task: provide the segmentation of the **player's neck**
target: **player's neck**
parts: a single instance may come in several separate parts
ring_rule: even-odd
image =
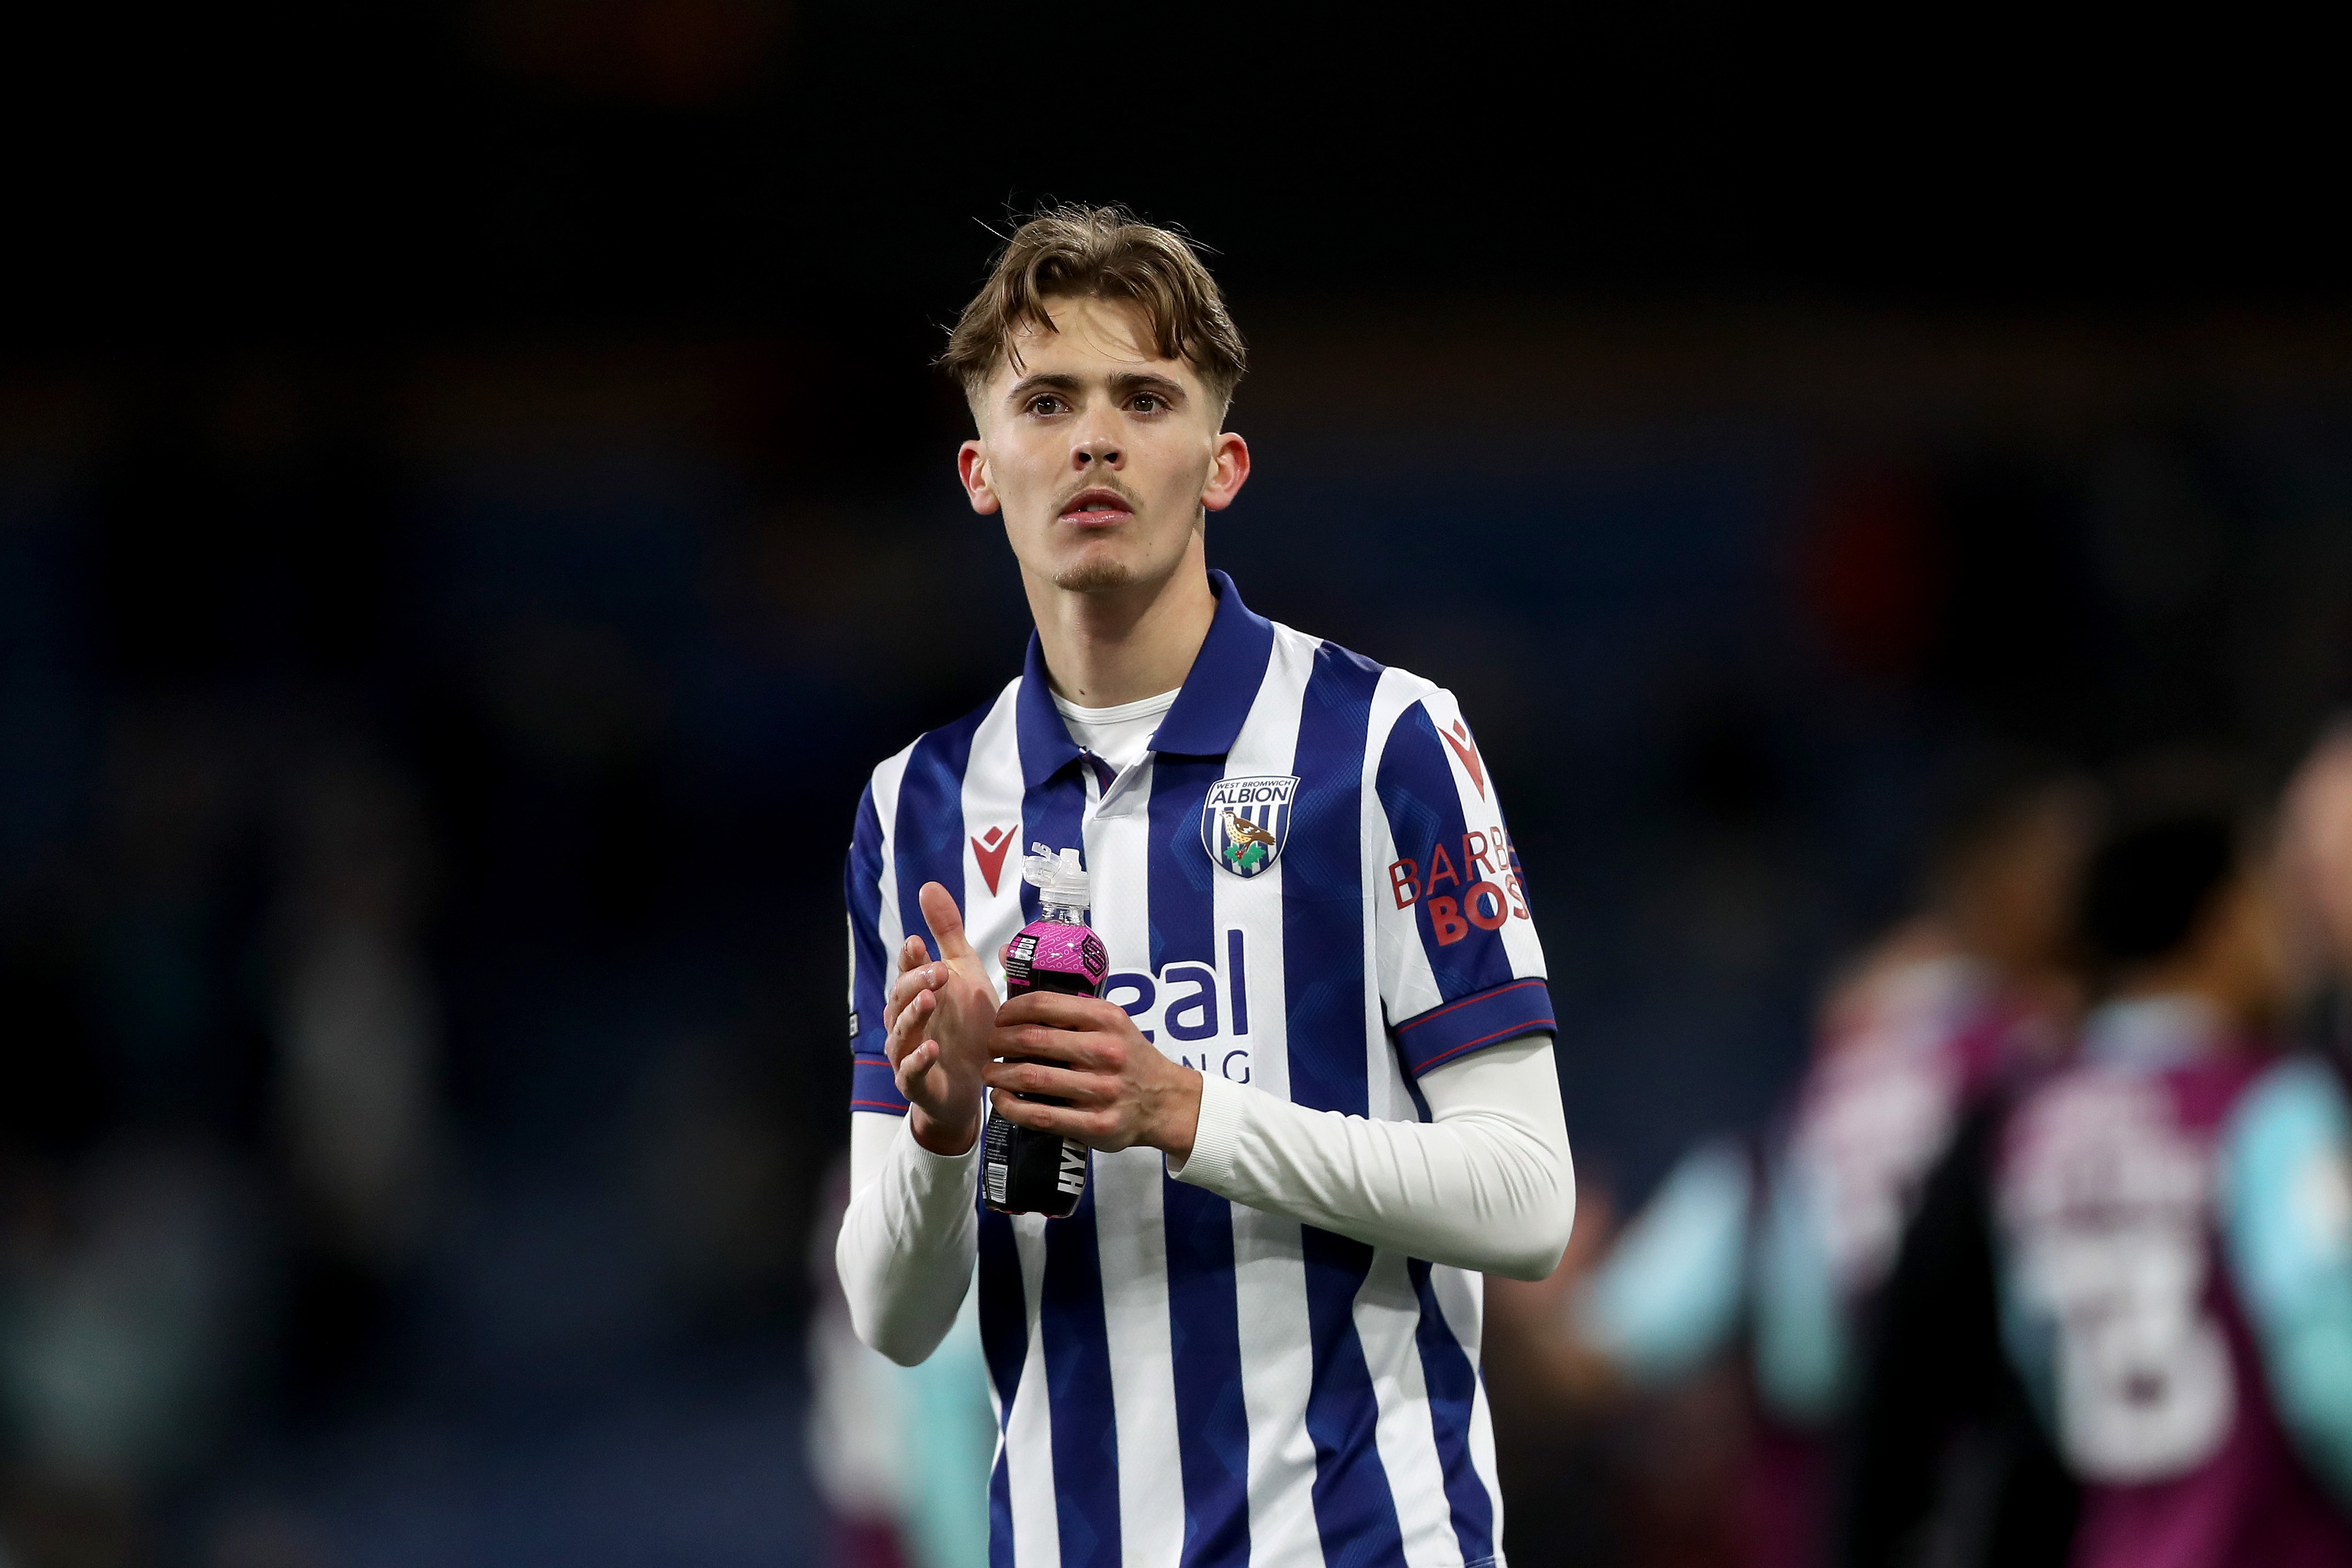
[[[2115,988],[2115,999],[2124,1001],[2179,998],[2201,1003],[2218,1013],[2235,1036],[2259,1032],[2266,1020],[2260,998],[2251,994],[2251,988],[2211,962],[2200,962],[2204,955],[2189,954],[2143,968],[2125,977]]]
[[[1200,534],[1174,571],[1161,580],[1113,590],[1076,593],[1024,575],[1049,676],[1056,695],[1085,708],[1114,706],[1152,696],[1181,686],[1213,621],[1216,601],[1208,581]]]

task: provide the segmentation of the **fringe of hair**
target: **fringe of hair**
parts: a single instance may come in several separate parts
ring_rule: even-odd
[[[1139,308],[1158,356],[1189,362],[1219,402],[1228,402],[1246,369],[1245,347],[1214,282],[1192,244],[1175,232],[1139,222],[1121,208],[1070,204],[1042,210],[1019,225],[995,258],[986,282],[962,312],[937,363],[961,382],[969,397],[975,398],[1006,359],[1021,367],[1014,336],[1025,326],[1041,332],[1055,330],[1045,306],[1049,298],[1091,298],[1124,301]]]

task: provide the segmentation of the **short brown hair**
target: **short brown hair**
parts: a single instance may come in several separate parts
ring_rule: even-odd
[[[1055,330],[1043,303],[1049,298],[1095,298],[1129,302],[1140,310],[1158,355],[1189,362],[1215,398],[1227,402],[1245,371],[1245,347],[1225,308],[1218,287],[1191,244],[1175,232],[1141,223],[1119,208],[1066,205],[1040,211],[1019,225],[994,260],[988,279],[963,311],[939,361],[974,400],[1006,356],[1019,363],[1013,335],[1025,324],[1040,331]]]

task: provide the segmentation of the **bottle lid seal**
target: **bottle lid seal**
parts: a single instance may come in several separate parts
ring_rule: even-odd
[[[1082,864],[1080,852],[1075,848],[1064,848],[1057,852],[1042,842],[1035,842],[1023,867],[1024,880],[1040,889],[1043,903],[1090,908],[1090,878]]]

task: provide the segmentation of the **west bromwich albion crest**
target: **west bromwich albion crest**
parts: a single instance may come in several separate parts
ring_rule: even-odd
[[[1202,839],[1213,862],[1243,879],[1256,876],[1271,866],[1279,855],[1291,821],[1293,801],[1298,781],[1296,777],[1225,778],[1210,786],[1202,809]]]

